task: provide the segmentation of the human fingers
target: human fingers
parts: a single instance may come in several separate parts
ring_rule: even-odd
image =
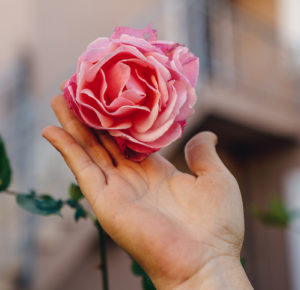
[[[86,152],[76,141],[70,134],[61,128],[54,126],[50,126],[43,129],[42,136],[47,140],[60,152],[68,166],[71,170],[75,176],[81,188],[87,199],[91,205],[95,204],[95,201],[97,197],[97,193],[103,189],[107,182],[107,179],[103,171],[97,166]]]
[[[102,143],[106,150],[110,153],[116,164],[125,159],[125,157],[123,153],[121,151],[119,147],[112,138],[113,137],[108,136],[105,132],[98,132],[97,134]]]
[[[88,153],[91,157],[100,167],[104,169],[112,168],[113,164],[111,159],[107,151],[103,147],[92,132],[76,118],[74,114],[68,108],[64,99],[62,95],[58,95],[52,98],[51,104],[52,108],[56,115],[59,121],[65,130],[73,136],[77,141]]]
[[[193,138],[189,140],[185,147],[185,157],[187,164],[189,168],[195,175],[200,176],[204,174],[204,173],[220,171],[227,171],[227,169],[219,157],[216,151],[217,138],[215,134],[211,132],[201,132],[193,137]]]

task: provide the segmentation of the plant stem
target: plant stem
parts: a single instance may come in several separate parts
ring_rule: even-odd
[[[96,223],[97,219],[96,218],[91,211],[86,209],[87,215],[93,223]]]
[[[102,290],[109,290],[108,283],[108,279],[107,262],[106,258],[105,239],[105,233],[97,219],[94,216],[88,209],[87,211],[88,217],[92,220],[97,229],[99,238],[99,246],[101,263],[102,281],[102,286],[103,284]],[[2,192],[9,195],[17,196],[21,193],[15,191],[9,190],[8,189]],[[67,201],[63,201],[65,205],[66,203],[67,205]]]
[[[107,262],[106,258],[105,239],[105,233],[101,226],[97,220],[95,220],[94,223],[97,229],[99,237],[99,246],[101,263],[102,281],[102,290],[107,290],[109,289],[108,285],[108,281]]]

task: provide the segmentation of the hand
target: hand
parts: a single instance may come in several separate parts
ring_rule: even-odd
[[[43,131],[43,135],[62,155],[75,176],[84,194],[91,206],[104,230],[144,268],[158,289],[228,289],[251,289],[251,287],[244,273],[239,261],[244,232],[243,207],[239,188],[235,179],[220,160],[215,150],[217,139],[213,133],[203,132],[193,137],[185,147],[185,158],[193,175],[180,172],[169,162],[157,153],[150,156],[142,162],[138,163],[125,159],[118,147],[110,137],[104,133],[96,135],[76,119],[72,112],[68,109],[62,96],[58,95],[52,99],[52,108],[64,129],[54,126],[46,127]]]

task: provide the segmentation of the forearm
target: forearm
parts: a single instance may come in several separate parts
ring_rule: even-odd
[[[249,290],[254,288],[251,285],[239,260],[235,258],[222,257],[210,262],[189,279],[185,281],[174,289],[178,290],[201,289],[206,290]],[[161,290],[170,290],[166,288]]]

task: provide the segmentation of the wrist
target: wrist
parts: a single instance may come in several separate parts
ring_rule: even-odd
[[[239,258],[233,257],[219,257],[210,261],[191,277],[173,289],[180,290],[196,289],[215,290],[230,290],[247,290],[253,289],[240,262]]]

